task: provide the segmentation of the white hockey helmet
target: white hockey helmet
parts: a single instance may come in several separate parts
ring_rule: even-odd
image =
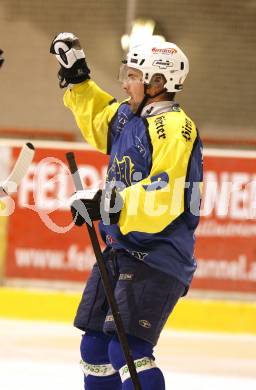
[[[154,74],[162,74],[166,79],[165,89],[169,92],[177,92],[183,90],[183,84],[189,71],[189,62],[186,56],[178,46],[173,43],[167,42],[158,42],[160,43],[140,44],[129,49],[125,63],[127,67],[131,67],[140,70],[143,75],[142,81],[146,84],[150,84],[150,80]]]

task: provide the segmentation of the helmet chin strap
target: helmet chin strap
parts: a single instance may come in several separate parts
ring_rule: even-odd
[[[139,105],[138,109],[136,110],[135,115],[140,116],[142,111],[149,99],[155,98],[156,97],[166,92],[166,88],[164,88],[159,92],[152,96],[147,93],[148,86],[145,83],[144,85],[144,97],[142,101]]]

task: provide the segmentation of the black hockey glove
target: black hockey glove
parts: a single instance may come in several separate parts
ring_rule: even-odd
[[[71,211],[74,222],[77,226],[81,226],[85,223],[91,223],[91,221],[103,220],[103,223],[107,225],[111,224],[115,224],[118,222],[121,210],[123,203],[122,199],[119,193],[114,189],[110,191],[104,190],[98,190],[95,194],[95,191],[81,191],[75,193],[75,199],[71,206]]]
[[[59,83],[59,87],[64,88],[71,84],[75,84],[80,83],[90,78],[90,71],[85,60],[85,55],[83,50],[78,39],[74,34],[65,32],[57,35],[51,43],[50,52],[55,55],[61,67],[58,73]]]
[[[0,67],[1,67],[4,61],[3,54],[3,52],[0,48]]]

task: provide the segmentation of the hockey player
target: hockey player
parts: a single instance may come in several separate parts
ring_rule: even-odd
[[[186,294],[196,268],[194,256],[194,233],[199,221],[200,187],[202,180],[202,145],[194,123],[174,100],[176,92],[181,91],[189,69],[188,59],[178,46],[172,43],[142,44],[130,49],[120,71],[120,78],[129,100],[119,103],[109,94],[100,89],[91,79],[84,53],[77,37],[70,33],[60,33],[53,41],[50,50],[60,63],[59,78],[61,87],[67,87],[64,96],[64,103],[72,112],[85,140],[98,150],[109,155],[109,164],[106,181],[123,200],[122,209],[110,214],[110,223],[101,220],[99,224],[102,237],[106,244],[103,254],[108,269],[134,361],[142,388],[146,390],[165,389],[164,377],[160,369],[156,366],[153,349],[169,316],[180,297]],[[115,332],[115,325],[105,297],[97,265],[95,265],[85,288],[74,322],[75,326],[85,332],[80,345],[86,390],[129,390],[133,388],[122,350]],[[92,220],[102,219],[100,190],[93,200],[83,199]],[[85,219],[81,215],[75,220],[77,225],[83,224]],[[74,219],[76,214],[76,205],[74,201],[72,211]]]

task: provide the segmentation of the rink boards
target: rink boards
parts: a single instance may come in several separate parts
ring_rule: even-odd
[[[76,285],[81,285],[89,275],[94,259],[88,237],[78,229],[70,227],[70,218],[68,198],[73,193],[72,182],[68,174],[65,153],[69,151],[75,152],[80,171],[87,186],[98,186],[104,179],[107,168],[107,157],[93,150],[85,144],[75,143],[35,142],[37,151],[35,159],[17,192],[12,198],[14,212],[9,216],[0,218],[0,234],[1,238],[0,267],[3,283],[15,284],[16,280],[30,283],[46,281],[50,283],[67,282]],[[191,291],[201,292],[204,297],[207,293],[254,295],[256,291],[256,263],[255,259],[256,247],[256,174],[255,170],[256,153],[247,151],[211,150],[204,151],[204,194],[201,210],[202,216],[197,232],[196,256],[198,265]],[[197,300],[185,299],[180,308],[192,315],[186,315],[186,322],[191,317],[189,328],[197,327],[199,322],[210,329],[221,326],[217,320],[212,321],[216,313],[221,311],[223,316],[229,312],[237,319],[232,326],[235,332],[241,330],[255,332],[255,308],[251,302],[241,306],[228,302],[215,301],[213,305],[203,304],[211,309],[197,311]],[[23,142],[0,140],[1,181],[7,176]],[[58,312],[58,318],[68,319],[79,298],[79,294],[59,296],[53,293],[52,302],[57,302],[53,312]],[[179,327],[184,321],[178,307],[172,323],[173,327]],[[68,313],[55,311],[61,299],[67,299]],[[4,290],[5,299],[13,300],[11,291]],[[246,325],[241,318],[242,307],[243,311],[242,318],[247,317]],[[51,311],[48,307],[46,316],[51,317]],[[33,314],[33,302],[29,306]],[[31,301],[34,294],[29,294]]]
[[[180,300],[173,313],[168,320],[165,328],[180,330],[217,332],[238,333],[245,333],[256,334],[256,303],[248,301],[211,299],[199,299],[185,298]],[[78,303],[82,293],[67,291],[60,291],[2,287],[0,290],[0,317],[6,318],[30,320],[56,321],[72,323]]]

